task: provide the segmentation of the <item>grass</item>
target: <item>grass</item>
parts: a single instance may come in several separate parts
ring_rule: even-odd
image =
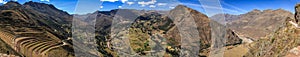
[[[143,54],[143,51],[150,51],[149,41],[150,37],[149,39],[150,36],[146,34],[148,33],[143,33],[141,29],[132,28],[130,29],[129,30],[129,38],[131,46],[136,53],[140,53]]]
[[[58,48],[54,49],[48,52],[41,57],[74,57],[74,55],[73,55],[69,52],[65,50],[62,48]]]
[[[242,57],[247,53],[249,49],[245,46],[244,45],[241,45],[237,46],[231,49],[227,50],[225,50],[224,55],[224,57]]]

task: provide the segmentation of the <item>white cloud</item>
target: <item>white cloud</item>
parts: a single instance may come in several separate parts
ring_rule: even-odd
[[[122,8],[122,6],[118,6],[118,8]]]
[[[158,6],[163,6],[167,5],[167,3],[157,3]]]
[[[101,0],[99,1],[106,2],[115,2],[119,0]]]
[[[100,8],[103,8],[103,6],[100,6]]]
[[[134,2],[127,2],[128,5],[130,5],[134,4]]]
[[[39,0],[41,1],[45,1],[50,2],[50,0]]]
[[[153,5],[148,6],[151,8],[155,8],[157,6]]]
[[[172,9],[176,8],[173,6],[168,7],[171,9]]]
[[[121,1],[123,3],[127,2],[129,0],[101,0],[99,1],[106,2],[114,2]]]
[[[145,7],[147,5],[142,5],[140,6]]]
[[[121,0],[122,3],[124,3],[129,0]]]
[[[143,1],[137,3],[141,5],[142,5],[142,7],[149,5],[154,4],[158,1],[155,0],[152,0],[147,2]]]
[[[8,3],[2,0],[0,0],[0,3],[4,4]]]

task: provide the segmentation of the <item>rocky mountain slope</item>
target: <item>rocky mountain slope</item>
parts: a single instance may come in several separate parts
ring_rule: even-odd
[[[227,52],[226,50],[225,53],[230,54],[232,55],[225,55],[225,57],[227,56],[228,57],[236,56],[237,57],[270,57],[299,57],[299,42],[300,44],[299,37],[299,33],[300,33],[297,19],[300,17],[294,17],[296,18],[290,17],[288,17],[283,19],[284,20],[281,25],[283,26],[278,26],[278,29],[275,29],[274,32],[271,32],[266,36],[259,39],[258,40],[251,43],[238,45],[238,46],[230,48]],[[234,51],[238,53],[230,53]],[[298,8],[296,7],[300,5],[299,4],[295,7],[296,8]],[[297,11],[295,12],[300,12],[298,11]],[[298,16],[297,13],[296,16]]]
[[[256,42],[250,44],[249,47],[249,51],[246,56],[253,57],[281,57],[286,56],[290,49],[291,50],[293,48],[298,46],[300,42],[299,39],[299,28],[298,28],[289,22],[289,21],[296,22],[294,18],[293,19],[289,18],[288,17],[284,23],[284,26],[280,27],[275,33],[272,33],[267,36],[263,39],[261,39]]]
[[[248,38],[256,40],[262,38],[260,37],[264,37],[270,33],[272,33],[280,27],[283,23],[287,17],[293,17],[293,15],[292,13],[282,9],[272,10],[263,10],[263,11],[255,9],[255,10],[249,12],[245,14],[237,15],[231,15],[225,14],[224,16],[227,21],[229,27],[239,34],[241,37]],[[217,20],[223,15],[217,14],[219,15],[212,16],[211,18],[215,20]]]
[[[268,56],[277,57],[284,57],[282,56],[289,57],[299,57],[298,52],[299,51],[298,49],[300,41],[299,40],[299,20],[298,22],[299,16],[298,12],[300,11],[296,8],[299,8],[300,4],[297,4],[295,7],[296,10],[295,11],[296,13],[294,18],[292,17],[286,18],[285,22],[284,23],[285,26],[280,27],[276,32],[269,35],[264,39],[260,41],[254,43],[250,45],[250,52],[248,52],[247,56],[265,56],[270,57]],[[257,49],[258,48],[260,49]]]
[[[210,19],[220,22],[223,22],[225,23],[225,22],[232,22],[233,21],[238,20],[242,17],[240,15],[236,15],[226,14],[218,14],[211,16]],[[224,22],[224,21],[222,21],[222,18],[226,19],[224,20],[226,21]],[[223,23],[222,23],[222,24],[223,24]]]
[[[182,46],[182,39],[185,38],[184,40],[197,42],[190,45],[195,45],[199,46],[199,48],[201,55],[197,53],[200,56],[208,56],[209,50],[210,45],[212,44],[211,41],[211,30],[210,23],[218,24],[219,23],[209,20],[207,16],[197,11],[182,5],[179,5],[174,9],[169,12],[169,14],[161,14],[154,11],[155,12],[152,11],[136,13],[135,14],[139,15],[133,22],[128,29],[128,33],[124,34],[120,31],[121,36],[117,36],[119,37],[128,35],[129,41],[130,42],[124,41],[120,41],[127,44],[131,44],[130,46],[133,51],[134,52],[142,56],[149,56],[149,54],[155,54],[157,53],[153,51],[163,51],[166,49],[168,53],[163,56],[180,56],[180,52],[183,52],[179,49],[185,48],[187,46]],[[97,18],[96,24],[97,32],[98,33],[97,38],[99,43],[101,53],[106,56],[116,56],[116,52],[110,48],[112,48],[114,40],[113,42],[110,37],[112,36],[110,31],[111,29],[113,16],[109,14],[98,13],[98,17],[102,17],[101,18]],[[194,39],[189,39],[185,36],[181,36],[181,34],[189,33],[190,32],[182,31],[180,33],[181,26],[175,26],[177,25],[181,25],[180,22],[184,24],[183,22],[187,22],[185,21],[195,22],[196,30],[198,31],[197,33],[198,37]],[[225,38],[229,39],[228,40],[225,45],[228,46],[239,44],[241,44],[242,41],[234,32],[229,29],[227,29],[227,33]],[[127,24],[128,21],[121,21],[117,23]],[[137,12],[135,11],[126,11],[129,12]],[[218,25],[222,27],[221,23]],[[192,25],[187,23],[186,25]],[[161,48],[165,48],[165,49],[161,49]],[[186,18],[181,18],[184,17]],[[194,20],[196,21],[191,21]],[[157,49],[159,50],[154,50]]]
[[[181,38],[181,41],[197,41],[199,39],[198,41],[200,41],[199,43],[188,43],[191,44],[200,44],[199,47],[200,52],[200,56],[206,56],[210,55],[208,54],[207,53],[212,46],[212,39],[213,33],[211,33],[216,31],[213,31],[213,28],[224,27],[222,28],[226,29],[223,25],[220,24],[212,20],[211,20],[205,15],[197,11],[190,8],[188,8],[185,6],[177,6],[175,9],[171,10],[169,14],[170,17],[174,22],[177,26],[175,31],[180,31],[178,32],[180,33],[171,33],[169,34],[173,36],[177,35],[181,35],[181,37],[174,37],[176,38],[174,39],[179,39]],[[229,29],[226,30],[227,33],[224,34],[227,35],[223,38],[227,38],[227,40],[225,44],[227,46],[231,45],[240,44],[241,43],[241,39],[234,34],[231,34],[235,32],[233,32]],[[189,28],[186,27],[192,27],[193,23],[191,22],[196,22],[194,23],[197,28],[196,30],[198,30],[199,37],[200,38],[193,39],[189,39],[190,38],[182,35],[183,34],[194,34],[190,31],[181,31],[179,30],[184,30]],[[187,43],[184,43],[180,42],[183,43],[179,45],[182,45],[181,48],[186,48],[189,46],[183,46]],[[186,51],[182,51],[180,52],[184,52]],[[193,30],[191,29],[189,29],[189,30]],[[184,39],[185,38],[186,38],[188,39]]]

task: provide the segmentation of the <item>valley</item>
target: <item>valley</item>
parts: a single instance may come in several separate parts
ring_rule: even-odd
[[[92,13],[79,15],[80,14],[70,14],[57,8],[53,5],[49,4],[29,1],[23,4],[11,1],[0,6],[0,57],[6,56],[11,57],[207,57],[220,55],[226,57],[284,57],[297,56],[298,47],[300,43],[298,23],[299,16],[297,17],[300,11],[296,11],[296,15],[283,9],[271,10],[261,10],[255,9],[247,13],[238,15],[224,14],[218,14],[209,17],[203,13],[184,5],[179,5],[168,11],[143,10],[131,9],[115,9],[108,11],[96,11]],[[224,17],[226,22],[222,23],[217,22]],[[298,8],[299,4],[294,8]]]

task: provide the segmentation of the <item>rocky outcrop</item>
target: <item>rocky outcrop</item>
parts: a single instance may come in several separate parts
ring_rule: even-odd
[[[289,50],[285,57],[299,57],[300,56],[299,51],[300,53],[300,47],[299,46],[294,48],[290,50]]]
[[[297,18],[295,19],[297,23],[299,23],[300,17],[300,4],[297,4],[295,7],[295,13],[294,18]]]
[[[299,51],[300,46],[296,46],[298,47],[293,46],[294,48],[291,49],[287,52],[285,57],[299,57],[300,55],[299,56],[300,49]],[[296,25],[293,26],[298,27],[299,23],[299,17],[300,19],[299,15],[300,16],[299,14],[300,10],[299,11],[300,6],[299,8],[300,4],[297,4],[295,7],[295,17],[294,18],[296,19],[290,19],[287,21],[294,22],[295,22]],[[297,28],[295,32],[296,35],[297,33],[299,37],[300,32],[299,28]]]

